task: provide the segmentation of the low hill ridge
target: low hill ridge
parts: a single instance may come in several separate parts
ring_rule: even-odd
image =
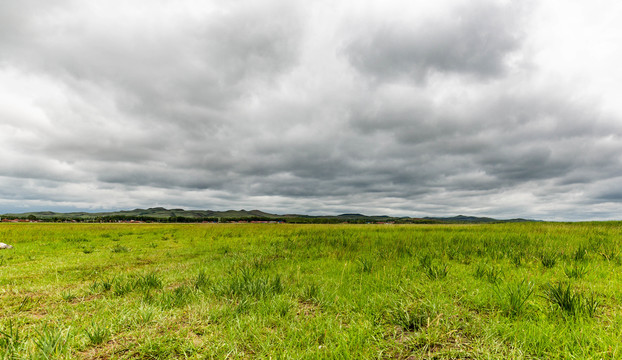
[[[421,218],[399,217],[393,217],[385,215],[371,216],[358,213],[346,213],[338,215],[313,215],[293,214],[281,215],[268,213],[260,210],[228,210],[224,211],[202,210],[167,209],[163,207],[155,207],[145,209],[139,208],[131,210],[123,210],[104,212],[75,212],[61,213],[49,211],[18,213],[12,213],[1,215],[2,219],[25,219],[47,221],[62,221],[66,220],[85,221],[120,221],[127,220],[150,221],[185,222],[212,221],[234,221],[267,220],[306,223],[326,223],[349,222],[361,223],[380,222],[411,223],[485,223],[537,221],[519,218],[515,219],[500,220],[488,217],[480,217],[460,215],[452,217],[427,217]]]

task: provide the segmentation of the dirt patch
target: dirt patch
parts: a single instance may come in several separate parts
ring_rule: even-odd
[[[316,315],[320,310],[318,305],[312,302],[306,301],[301,301],[297,304],[299,304],[297,311],[297,315],[300,316],[311,317],[315,317]]]
[[[89,349],[76,353],[76,358],[88,360],[101,360],[114,358],[118,358],[119,355],[125,353],[129,351],[129,346],[120,343],[115,340],[109,340],[107,343],[96,346],[90,347]]]

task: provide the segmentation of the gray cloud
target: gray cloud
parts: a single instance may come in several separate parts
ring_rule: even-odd
[[[491,1],[477,1],[460,5],[441,16],[395,24],[389,21],[367,27],[347,45],[345,51],[349,59],[358,70],[377,78],[401,79],[405,77],[420,80],[435,72],[465,74],[483,78],[495,77],[505,73],[507,56],[519,48],[521,37],[517,13],[520,9],[514,4],[501,5]]]
[[[226,109],[232,106],[242,97],[253,93],[258,85],[275,81],[280,73],[296,65],[303,20],[300,11],[285,2],[272,2],[267,7],[260,4],[251,5],[241,2],[231,2],[213,12],[208,11],[195,13],[191,8],[176,7],[165,1],[153,4],[148,11],[142,11],[117,1],[109,2],[110,10],[94,13],[95,2],[66,2],[61,9],[36,9],[25,7],[18,10],[13,6],[7,11],[23,21],[5,24],[11,39],[3,44],[5,61],[16,64],[28,71],[53,76],[76,92],[100,96],[99,91],[104,91],[111,105],[128,116],[137,116],[145,126],[166,126],[159,123],[174,121],[176,130],[182,125],[190,127],[189,135],[214,131],[226,121]],[[101,99],[88,99],[89,103],[101,102]]]
[[[94,1],[29,2],[0,4],[0,153],[0,212],[15,209],[105,209],[158,206],[194,208],[260,208],[266,211],[320,213],[359,212],[417,216],[467,214],[506,217],[520,216],[553,219],[606,218],[620,209],[615,184],[622,175],[620,112],[605,110],[598,97],[560,81],[539,66],[528,18],[539,10],[532,4],[518,6],[505,1],[444,1],[422,8],[389,1],[379,13],[345,0],[334,8],[322,3],[301,6],[287,1],[233,2],[156,1],[132,4],[111,0],[104,9]],[[577,211],[578,205],[589,205],[589,211]]]

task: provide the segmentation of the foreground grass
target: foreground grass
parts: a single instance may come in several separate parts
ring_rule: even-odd
[[[174,225],[0,224],[0,241],[14,245],[14,249],[0,252],[0,359],[34,359],[303,358],[490,359],[573,358],[621,358],[622,298],[620,245],[621,223],[592,223],[562,224],[534,223],[518,224],[430,226],[278,225]]]

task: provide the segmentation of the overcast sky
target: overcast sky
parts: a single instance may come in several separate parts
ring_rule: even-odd
[[[505,1],[490,0],[410,1],[370,1],[114,0],[0,1],[0,213],[39,210],[109,210],[159,206],[192,209],[257,209],[277,213],[337,214],[347,212],[409,216],[479,215],[500,218],[520,217],[556,220],[622,219],[622,9],[618,0],[565,1],[561,0]]]

